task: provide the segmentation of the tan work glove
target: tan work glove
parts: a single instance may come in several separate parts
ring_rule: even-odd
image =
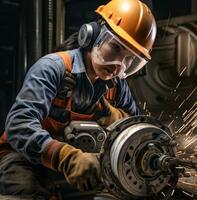
[[[116,121],[125,117],[127,117],[130,115],[128,114],[121,109],[120,108],[116,108],[109,103],[109,102],[105,100],[105,106],[107,106],[107,108],[109,111],[109,115],[107,116],[102,117],[97,121],[102,127],[106,127],[110,125]]]
[[[63,172],[66,179],[71,185],[75,186],[78,190],[83,191],[94,189],[98,186],[99,182],[100,172],[100,167],[98,159],[97,154],[87,153],[82,152],[80,149],[76,149],[76,148],[68,144],[65,144],[61,149],[59,153],[59,160],[58,171]]]

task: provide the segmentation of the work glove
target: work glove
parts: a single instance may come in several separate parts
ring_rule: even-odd
[[[99,183],[100,171],[100,167],[98,159],[98,154],[86,153],[82,152],[80,149],[76,149],[76,148],[68,144],[66,144],[60,149],[59,156],[59,160],[58,171],[63,172],[67,182],[76,187],[78,190],[83,191],[95,189],[98,185]]]
[[[108,114],[107,116],[102,117],[97,121],[99,125],[100,124],[102,127],[106,127],[110,125],[116,121],[125,117],[127,117],[130,115],[128,114],[121,109],[120,108],[116,108],[109,103],[109,102],[105,100],[105,106],[107,110]]]

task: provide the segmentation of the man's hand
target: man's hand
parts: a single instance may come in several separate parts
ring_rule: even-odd
[[[79,149],[77,149],[71,145],[65,144],[61,149],[59,153],[59,160],[58,171],[59,171],[63,172],[65,177],[67,181],[81,191],[84,191],[94,189],[98,186],[99,182],[100,172],[100,167],[98,159],[97,154],[88,153],[84,153]]]
[[[101,118],[97,121],[102,127],[106,127],[110,125],[116,121],[125,117],[128,117],[129,115],[121,109],[120,108],[116,108],[110,104],[110,103],[105,100],[105,105],[107,108],[109,112],[109,115],[107,116],[105,116]]]

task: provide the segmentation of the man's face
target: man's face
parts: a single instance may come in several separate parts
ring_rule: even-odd
[[[118,76],[121,78],[125,78],[125,77],[134,73],[143,67],[146,62],[143,58],[140,57],[139,52],[138,53],[134,51],[125,44],[124,43],[121,39],[117,36],[108,31],[107,30],[104,34],[104,35],[100,41],[97,45],[93,47],[92,52],[91,50],[92,65],[97,76],[104,80],[112,79],[114,77]]]
[[[103,80],[107,80],[111,79],[115,77],[119,74],[120,68],[120,66],[112,65],[102,65],[95,63],[93,63],[93,67],[96,74],[99,78]]]
[[[111,79],[116,76],[120,73],[122,67],[121,63],[110,63],[104,62],[103,64],[98,62],[94,62],[94,59],[93,61],[93,65],[95,72],[101,79],[106,80]],[[99,55],[98,53],[97,56],[99,56],[95,59],[100,59],[104,61],[106,60],[113,59],[113,60],[116,59],[121,60],[120,49],[120,47],[119,46],[115,44],[110,42],[111,43],[104,43],[100,49]]]
[[[129,51],[126,49],[121,45],[114,40],[110,40],[112,41],[103,42],[99,47],[95,47],[92,52],[92,54],[94,54],[92,61],[92,64],[95,72],[101,79],[106,80],[111,79],[114,77],[118,76],[121,72],[125,70],[126,66],[125,65],[125,61],[128,65],[129,64],[131,63],[133,59]],[[128,59],[128,63],[127,61]]]

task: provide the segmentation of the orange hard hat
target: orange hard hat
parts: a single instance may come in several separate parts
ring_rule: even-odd
[[[138,0],[112,0],[105,5],[102,5],[97,8],[96,12],[101,15],[116,34],[134,48],[143,54],[147,59],[151,59],[150,52],[156,36],[156,23],[154,17],[149,8],[145,4]]]

